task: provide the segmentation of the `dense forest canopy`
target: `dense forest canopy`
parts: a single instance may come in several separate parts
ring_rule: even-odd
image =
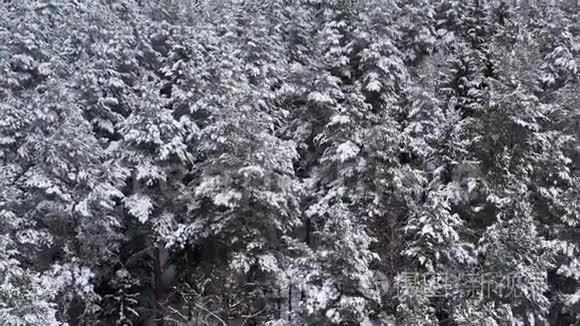
[[[7,0],[0,2],[0,326],[104,325],[352,325],[390,323],[401,325],[580,325],[580,90],[578,68],[580,57],[580,3],[576,0],[221,0]]]

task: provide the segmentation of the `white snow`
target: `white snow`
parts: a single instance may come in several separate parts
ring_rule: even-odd
[[[130,214],[137,218],[141,223],[146,223],[153,208],[153,205],[151,200],[148,196],[140,194],[136,194],[128,197],[124,200],[125,205],[128,209]]]
[[[220,193],[218,193],[213,199],[214,204],[220,206],[233,207],[235,202],[236,201],[240,199],[241,199],[241,193],[237,191],[231,190],[228,191]]]
[[[382,88],[382,83],[377,80],[373,80],[366,85],[366,90],[373,92],[379,92]]]
[[[345,124],[350,122],[350,118],[348,117],[349,116],[337,114],[339,115],[334,115],[330,120],[329,125],[341,124]]]
[[[317,103],[326,104],[333,104],[334,102],[334,100],[329,96],[325,94],[319,93],[321,92],[314,91],[309,94],[308,97],[309,100]]]
[[[360,148],[356,145],[350,141],[348,141],[338,146],[336,150],[338,158],[341,162],[344,162],[353,158],[357,156],[360,151]]]

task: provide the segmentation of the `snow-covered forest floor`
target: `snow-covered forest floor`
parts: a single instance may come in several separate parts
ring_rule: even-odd
[[[580,57],[580,3],[576,0],[5,0],[0,3],[0,326],[113,325],[175,326],[212,325],[418,325],[580,325],[580,90],[578,68]]]

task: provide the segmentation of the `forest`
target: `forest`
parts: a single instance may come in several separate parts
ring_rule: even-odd
[[[580,0],[3,0],[0,4],[0,326],[352,326],[389,325],[416,326],[580,326]]]

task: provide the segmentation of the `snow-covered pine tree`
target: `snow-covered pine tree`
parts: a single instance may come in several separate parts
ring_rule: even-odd
[[[437,35],[434,3],[430,1],[420,0],[411,0],[409,1],[402,1],[399,5],[401,8],[401,17],[397,24],[401,31],[401,39],[398,45],[405,52],[405,60],[413,64],[419,63],[425,57],[431,54],[435,49],[437,41]]]

